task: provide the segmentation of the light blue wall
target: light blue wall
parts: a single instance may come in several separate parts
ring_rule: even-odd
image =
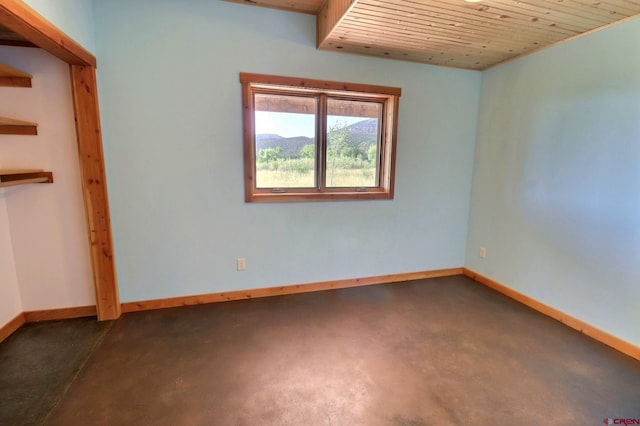
[[[93,28],[93,0],[22,0],[26,3],[65,33],[88,50],[95,53],[95,40]]]
[[[481,73],[315,51],[315,17],[210,0],[101,0],[94,3],[101,108],[120,292],[122,302],[157,298],[463,266]],[[243,198],[241,98],[240,71],[400,86],[404,92],[401,98],[395,201],[245,204]],[[235,272],[235,258],[247,258],[247,271]]]
[[[632,21],[491,69],[480,73],[315,51],[314,17],[205,0],[174,1],[74,0],[25,0],[29,4],[98,57],[101,103],[121,296],[126,301],[392,273],[465,265],[546,303],[636,344],[640,344],[640,129],[640,20]],[[402,86],[396,197],[395,201],[248,205],[243,203],[239,71],[269,73]],[[478,128],[470,214],[468,208],[476,124]],[[248,270],[238,274],[233,263],[236,257],[247,257]],[[480,245],[488,248],[486,260],[477,256]]]
[[[640,344],[640,20],[634,20],[486,71],[483,77],[466,260],[467,266],[554,307],[629,341]],[[487,247],[487,258],[483,260],[478,256],[479,246]]]

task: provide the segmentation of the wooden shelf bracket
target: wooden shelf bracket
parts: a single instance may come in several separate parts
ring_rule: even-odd
[[[18,185],[37,183],[53,183],[53,177],[52,172],[36,169],[38,170],[27,169],[29,170],[0,170],[0,188]]]

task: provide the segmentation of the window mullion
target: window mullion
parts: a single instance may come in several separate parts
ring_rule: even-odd
[[[321,93],[318,97],[317,126],[316,140],[317,176],[317,180],[316,187],[320,192],[324,192],[325,188],[326,172],[326,142],[327,108],[327,95]]]

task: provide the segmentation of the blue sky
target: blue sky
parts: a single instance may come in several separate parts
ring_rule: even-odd
[[[315,133],[315,116],[311,114],[283,113],[260,111],[255,111],[255,134],[264,134],[266,133],[279,135],[283,137],[292,137],[301,136],[314,137]],[[328,116],[328,125],[330,129],[336,122],[346,123],[348,125],[368,119],[364,117]]]

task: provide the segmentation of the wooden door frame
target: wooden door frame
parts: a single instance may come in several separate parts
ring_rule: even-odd
[[[107,320],[118,318],[121,313],[115,265],[101,130],[96,77],[96,57],[79,44],[61,31],[21,0],[0,0],[0,25],[8,28],[32,43],[69,64],[71,81],[83,195],[90,248],[98,319]]]

